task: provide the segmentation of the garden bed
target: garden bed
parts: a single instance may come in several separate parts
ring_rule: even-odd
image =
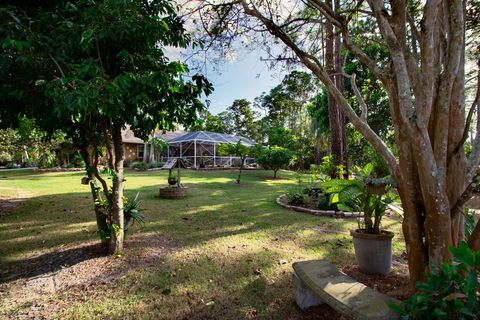
[[[277,204],[285,208],[300,212],[306,213],[318,216],[326,216],[340,218],[354,218],[358,217],[358,213],[354,212],[349,212],[330,210],[326,210],[314,209],[303,206],[296,205],[292,205],[288,204],[285,194],[280,196],[276,200]]]

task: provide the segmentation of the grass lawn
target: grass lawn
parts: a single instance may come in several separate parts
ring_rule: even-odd
[[[342,267],[348,267],[355,263],[352,242],[348,230],[356,227],[356,221],[313,216],[284,209],[275,204],[275,198],[296,183],[293,172],[280,171],[281,180],[271,180],[271,171],[248,171],[244,173],[241,185],[235,185],[236,172],[198,172],[183,170],[181,181],[189,187],[188,196],[180,201],[157,198],[158,186],[166,184],[167,172],[126,172],[126,196],[134,196],[138,191],[148,221],[143,228],[134,226],[127,242],[125,256],[108,258],[110,262],[124,271],[107,281],[108,271],[104,270],[87,285],[69,287],[64,290],[49,290],[50,294],[38,294],[35,298],[24,297],[22,304],[14,303],[11,292],[16,272],[39,257],[52,256],[53,260],[62,249],[87,243],[96,243],[98,239],[89,188],[79,182],[84,173],[33,173],[26,171],[0,172],[0,198],[25,198],[26,200],[5,216],[0,216],[0,275],[3,283],[0,289],[0,316],[15,318],[29,312],[39,312],[39,317],[85,319],[99,318],[174,319],[298,319],[302,318],[321,319],[321,309],[301,313],[295,305],[291,276],[291,263],[300,260],[325,258]],[[404,261],[401,256],[405,249],[398,218],[385,218],[384,227],[395,232],[394,244],[394,260]],[[139,239],[162,249],[154,259],[142,261],[141,255],[134,255],[143,248],[128,246]],[[23,281],[33,281],[25,275]]]

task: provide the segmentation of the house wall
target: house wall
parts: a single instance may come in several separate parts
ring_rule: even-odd
[[[124,143],[125,160],[132,161],[143,160],[138,158],[137,144],[129,143]]]

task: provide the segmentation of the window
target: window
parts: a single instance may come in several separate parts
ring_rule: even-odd
[[[138,146],[137,144],[137,157],[143,159],[144,155],[144,150],[145,146],[143,144],[139,144]]]

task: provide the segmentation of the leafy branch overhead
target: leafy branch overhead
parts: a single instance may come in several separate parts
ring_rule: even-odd
[[[122,1],[110,0],[96,2],[82,0],[74,2],[59,1],[43,5],[27,2],[14,5],[7,5],[0,8],[0,33],[5,35],[0,42],[0,126],[14,126],[21,116],[33,117],[41,128],[50,132],[59,129],[65,132],[80,150],[90,183],[99,232],[104,235],[110,235],[110,251],[122,251],[124,223],[123,193],[123,168],[124,154],[122,142],[122,131],[128,123],[136,136],[146,139],[155,129],[168,130],[179,124],[190,125],[195,121],[199,112],[205,109],[200,97],[211,93],[213,88],[206,78],[198,74],[190,77],[188,67],[183,63],[170,60],[163,51],[166,46],[185,48],[196,45],[186,32],[182,21],[176,14],[176,9],[169,1],[157,0]],[[111,179],[111,187],[97,169],[104,148]]]

